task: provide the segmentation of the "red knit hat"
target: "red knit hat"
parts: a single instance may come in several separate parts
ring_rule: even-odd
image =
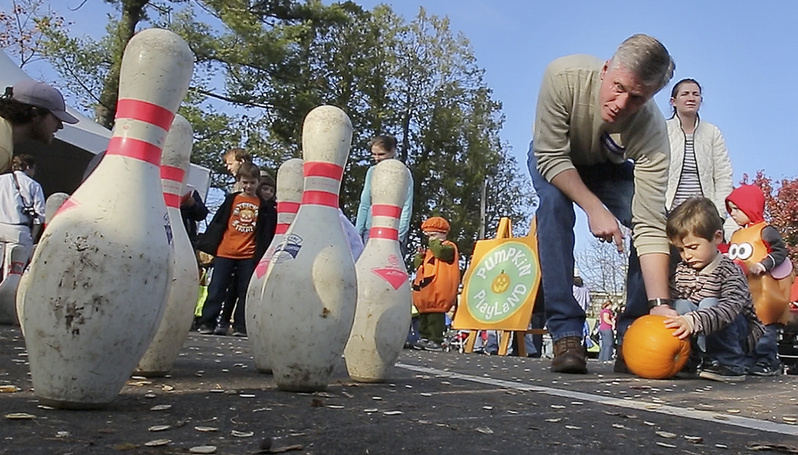
[[[448,221],[441,217],[432,217],[423,222],[421,226],[422,231],[427,232],[438,232],[448,234],[450,229],[450,225]]]

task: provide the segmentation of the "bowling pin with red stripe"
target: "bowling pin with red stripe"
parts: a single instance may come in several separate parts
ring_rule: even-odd
[[[188,46],[178,35],[166,30],[148,29],[137,34],[128,42],[121,64],[116,122],[106,155],[98,167],[62,206],[45,231],[26,274],[31,276],[23,293],[25,337],[35,394],[42,404],[64,408],[96,408],[107,404],[115,398],[154,337],[162,315],[170,279],[172,258],[172,237],[160,179],[161,151],[176,111],[186,93],[192,74],[194,57]]]
[[[344,354],[348,373],[352,379],[362,382],[380,382],[386,379],[398,358],[407,336],[411,317],[410,306],[412,300],[408,277],[398,242],[398,229],[402,208],[406,198],[410,177],[408,170],[400,160],[389,159],[382,161],[375,166],[371,179],[372,220],[367,243],[356,264],[358,296],[354,322]]]
[[[0,284],[0,324],[7,325],[13,325],[17,323],[16,302],[16,296],[21,277],[28,257],[28,248],[18,245],[14,245],[9,248],[10,258],[11,262],[8,276],[5,277]]]
[[[275,380],[280,389],[292,391],[315,391],[324,389],[344,350],[353,321],[357,291],[354,264],[338,215],[338,200],[341,180],[351,144],[352,126],[348,117],[341,109],[331,106],[321,106],[312,110],[304,120],[302,139],[304,161],[304,190],[299,211],[272,258],[267,271],[259,305],[264,308],[262,333]]]
[[[199,272],[194,251],[182,220],[180,205],[190,160],[193,138],[193,132],[190,123],[180,115],[176,115],[168,134],[162,155],[161,176],[163,191],[173,237],[174,252],[172,266],[172,277],[161,322],[153,340],[138,364],[135,372],[147,376],[163,376],[170,370],[179,353],[191,327],[199,291]]]
[[[265,340],[263,333],[263,318],[265,307],[270,302],[264,301],[260,298],[268,265],[275,251],[295,217],[300,205],[302,197],[304,180],[303,173],[303,160],[299,158],[294,158],[283,163],[278,170],[276,180],[277,220],[275,234],[271,243],[256,267],[249,284],[247,296],[246,315],[249,342],[252,348],[253,359],[257,370],[264,373],[271,373],[272,369],[266,353]]]

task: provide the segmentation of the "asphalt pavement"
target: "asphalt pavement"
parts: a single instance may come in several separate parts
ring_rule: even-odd
[[[784,375],[768,378],[749,377],[744,383],[728,384],[698,379],[647,380],[612,372],[612,364],[590,360],[588,375],[564,375],[549,372],[550,360],[447,352],[403,351],[389,383],[361,384],[349,379],[342,359],[326,391],[309,394],[278,391],[271,376],[255,371],[246,338],[190,334],[170,376],[159,378],[132,377],[112,404],[99,411],[65,411],[40,406],[33,393],[23,339],[18,328],[0,326],[0,454],[175,454],[198,453],[237,454],[265,453],[330,454],[505,454],[528,453],[565,454],[738,454],[767,450],[773,453],[798,453],[798,376]]]

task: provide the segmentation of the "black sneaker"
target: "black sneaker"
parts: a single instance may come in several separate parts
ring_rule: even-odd
[[[613,372],[623,374],[630,374],[631,373],[626,364],[623,358],[621,348],[619,345],[616,351],[616,356],[615,361],[613,367]]]
[[[430,340],[431,341],[428,341],[424,348],[424,350],[429,351],[436,351],[434,352],[440,351],[443,349],[441,344]]]
[[[235,329],[232,334],[235,337],[247,337],[247,333],[246,330],[240,329]]]
[[[413,349],[420,350],[424,350],[429,343],[429,340],[423,338],[418,340],[412,345]]]
[[[213,327],[206,325],[201,325],[198,330],[198,333],[205,335],[215,334],[214,333],[215,331]]]
[[[745,374],[736,372],[723,365],[716,363],[704,367],[699,373],[700,378],[730,383],[745,381]]]
[[[748,368],[747,374],[764,377],[769,377],[776,376],[781,374],[781,367],[774,368],[768,364],[757,364],[752,367]]]
[[[224,326],[220,325],[215,328],[215,329],[213,333],[216,335],[225,335],[225,337],[228,333],[228,326]]]

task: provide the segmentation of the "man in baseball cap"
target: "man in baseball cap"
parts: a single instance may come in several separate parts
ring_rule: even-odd
[[[11,163],[14,144],[19,144],[31,140],[47,144],[51,143],[56,132],[63,128],[63,123],[74,124],[79,120],[67,112],[63,96],[58,90],[45,83],[33,80],[25,80],[17,83],[12,87],[6,87],[5,92],[0,98],[0,172],[6,171]]]

